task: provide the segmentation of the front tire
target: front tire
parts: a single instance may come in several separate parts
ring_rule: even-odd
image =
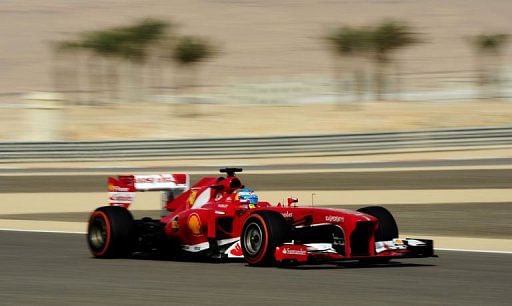
[[[115,206],[105,206],[97,209],[92,213],[89,219],[87,235],[87,241],[91,252],[94,257],[101,258],[127,257],[132,254],[134,243],[134,222],[133,217],[127,209]]]
[[[378,228],[375,234],[375,241],[389,241],[399,236],[398,227],[394,218],[390,212],[386,208],[379,206],[370,206],[368,207],[361,208],[356,211],[370,215],[378,219]]]
[[[252,266],[267,266],[275,264],[274,252],[276,247],[288,241],[290,229],[283,216],[279,213],[271,211],[264,211],[255,213],[248,217],[244,224],[240,240],[243,254],[247,263]]]
[[[375,242],[382,241],[389,241],[399,236],[398,227],[395,220],[393,216],[386,208],[379,206],[371,206],[358,209],[357,211],[370,215],[378,219],[378,228],[375,234]],[[391,260],[388,258],[374,258],[360,261],[363,264],[380,264],[389,262]]]

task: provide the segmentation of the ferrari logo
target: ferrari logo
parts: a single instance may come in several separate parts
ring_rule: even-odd
[[[187,200],[187,204],[188,202],[189,206],[192,206],[193,205],[196,199],[198,191],[196,190],[192,190]]]

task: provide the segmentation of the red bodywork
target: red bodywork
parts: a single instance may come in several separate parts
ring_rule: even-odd
[[[286,262],[305,263],[317,261],[360,260],[362,259],[404,257],[427,257],[416,255],[406,247],[400,248],[383,246],[377,251],[374,234],[378,226],[378,220],[373,216],[352,210],[309,207],[298,207],[294,198],[287,199],[289,203],[273,205],[267,202],[261,201],[253,208],[247,203],[239,200],[236,191],[244,186],[237,176],[217,177],[205,177],[190,187],[188,174],[170,174],[168,175],[138,176],[132,175],[109,178],[110,204],[128,208],[133,199],[135,191],[162,190],[165,194],[162,205],[164,213],[160,220],[166,236],[179,244],[182,251],[194,253],[206,253],[210,256],[225,257],[243,257],[239,241],[244,223],[249,216],[260,211],[272,211],[280,213],[299,236],[298,241],[291,241],[276,247],[274,254],[276,262]],[[307,236],[309,231],[314,231],[322,228],[333,228],[338,234],[338,245],[331,244],[330,252],[322,248],[322,243],[310,244],[300,242],[302,235]],[[171,192],[179,188],[179,192]],[[217,251],[211,253],[213,247]]]

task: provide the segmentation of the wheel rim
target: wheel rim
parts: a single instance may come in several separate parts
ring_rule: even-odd
[[[89,236],[89,239],[91,244],[94,249],[101,249],[105,245],[107,238],[107,228],[105,220],[102,218],[95,218],[91,225]]]
[[[263,244],[263,232],[259,224],[255,223],[251,223],[246,229],[244,241],[245,242],[246,250],[249,254],[250,255],[256,255],[260,250]]]

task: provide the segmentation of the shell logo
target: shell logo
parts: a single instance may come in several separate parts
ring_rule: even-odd
[[[189,215],[187,222],[189,228],[193,235],[201,235],[201,221],[199,215],[195,213],[193,213]]]

